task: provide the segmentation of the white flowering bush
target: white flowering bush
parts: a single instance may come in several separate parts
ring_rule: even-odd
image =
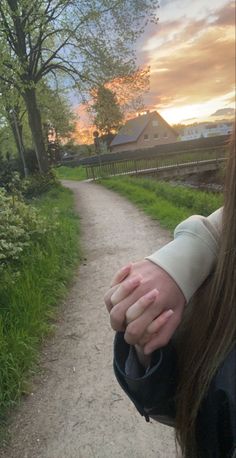
[[[47,219],[43,218],[39,213],[32,205],[28,205],[18,198],[7,195],[5,191],[0,188],[0,272],[8,265],[15,266],[20,257],[24,251],[30,244],[38,239],[42,239],[48,232],[55,229],[53,220],[49,223]]]

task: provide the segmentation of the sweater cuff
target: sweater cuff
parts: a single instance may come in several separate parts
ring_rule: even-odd
[[[187,303],[192,296],[206,279],[213,269],[216,261],[217,251],[215,247],[211,247],[203,240],[198,238],[194,233],[188,232],[184,232],[183,234],[153,254],[146,258],[159,266],[169,274],[177,284],[185,296]]]

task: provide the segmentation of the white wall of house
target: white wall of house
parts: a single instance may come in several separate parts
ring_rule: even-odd
[[[230,134],[233,130],[233,123],[229,122],[230,123],[226,122],[227,123],[204,123],[194,126],[186,126],[180,134],[180,140],[182,141],[195,139],[203,137],[205,138],[215,136],[222,135],[226,135]]]

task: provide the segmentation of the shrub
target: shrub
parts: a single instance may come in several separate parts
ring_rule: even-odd
[[[34,241],[38,240],[43,234],[54,227],[53,221],[49,224],[38,212],[35,208],[25,203],[18,198],[13,198],[12,196],[8,196],[5,190],[0,189],[0,272],[3,271],[7,264],[15,268],[17,267],[18,261],[25,249],[27,247]]]
[[[4,188],[7,192],[11,193],[13,189],[14,190],[20,186],[20,177],[18,172],[17,171],[17,161],[8,160],[4,160],[0,157],[0,188]]]
[[[54,172],[51,170],[46,174],[42,175],[38,173],[30,176],[26,179],[24,181],[24,188],[23,195],[28,199],[30,199],[39,196],[44,193],[48,191],[51,187],[57,185],[58,182]]]

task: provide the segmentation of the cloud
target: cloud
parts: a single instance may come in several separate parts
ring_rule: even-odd
[[[190,104],[202,102],[230,93],[234,90],[235,78],[235,55],[234,30],[231,26],[230,13],[232,18],[232,2],[230,1],[222,8],[218,8],[209,23],[209,16],[195,20],[183,19],[168,21],[159,24],[158,33],[151,35],[143,48],[142,57],[143,62],[151,65],[151,91],[146,100],[150,108],[158,106],[164,108],[173,105]]]
[[[217,11],[218,18],[217,19],[215,22],[215,25],[224,26],[235,26],[235,3],[231,1],[227,4],[227,5]]]

